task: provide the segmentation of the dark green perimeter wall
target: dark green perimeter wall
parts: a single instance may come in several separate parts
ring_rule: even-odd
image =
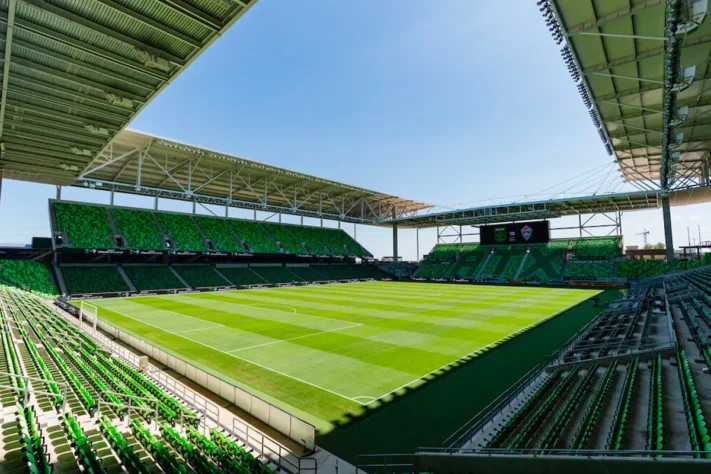
[[[600,308],[593,308],[593,301],[589,299],[564,313],[516,337],[505,344],[468,361],[451,370],[447,374],[401,396],[379,408],[347,422],[327,433],[317,436],[316,444],[354,464],[358,454],[403,453],[414,453],[418,447],[437,447],[469,419],[490,404],[494,399],[557,349],[600,312]],[[620,290],[608,290],[600,295],[601,302],[615,300],[623,294]]]

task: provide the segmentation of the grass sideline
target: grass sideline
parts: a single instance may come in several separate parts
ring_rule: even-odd
[[[552,318],[598,293],[592,290],[519,287],[501,287],[383,282],[299,287],[242,291],[93,300],[102,318],[136,335],[315,424],[321,433],[372,412],[405,392],[427,383],[446,372],[451,364],[465,357],[477,356]]]

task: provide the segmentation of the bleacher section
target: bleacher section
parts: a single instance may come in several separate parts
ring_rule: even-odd
[[[56,225],[55,230],[66,233],[67,239],[62,245],[77,248],[113,248],[117,245],[133,250],[177,250],[194,252],[217,251],[228,253],[243,253],[333,256],[344,257],[373,257],[361,245],[341,229],[302,226],[269,222],[263,222],[136,209],[87,205],[75,203],[53,202]],[[115,243],[111,237],[114,233],[109,214],[116,228],[115,233],[125,238],[125,243]],[[164,237],[170,238],[176,248],[166,248]],[[214,248],[209,247],[205,240],[212,242]]]
[[[127,247],[132,249],[149,250],[163,250],[164,247],[162,239],[162,235],[156,223],[152,212],[148,211],[119,208],[109,208],[118,232],[125,237]]]
[[[230,283],[222,278],[215,270],[215,269],[208,265],[177,265],[173,267],[181,277],[193,288],[207,287],[226,286],[230,285]]]
[[[573,252],[575,259],[582,260],[607,260],[621,257],[622,251],[622,237],[585,237],[587,238],[573,239],[572,247],[571,251]]]
[[[158,265],[124,265],[123,268],[128,277],[139,291],[146,290],[176,289],[185,288],[185,286],[172,272],[168,266]]]
[[[308,253],[297,238],[290,232],[289,227],[277,223],[267,222],[262,222],[261,224],[264,229],[275,241],[279,243],[286,253],[299,255]]]
[[[207,250],[203,242],[203,237],[193,221],[190,215],[167,213],[156,213],[157,216],[163,230],[164,234],[173,240],[177,250],[199,252]]]
[[[279,283],[288,283],[302,281],[302,279],[286,268],[282,266],[253,266],[252,269],[255,273],[268,282],[276,284]]]
[[[219,267],[218,271],[233,284],[238,286],[255,285],[270,283],[257,274],[249,267]]]
[[[564,262],[564,257],[569,244],[569,239],[562,239],[560,240],[552,240],[546,245],[535,245],[531,246],[531,250],[522,267],[517,279],[522,280],[544,282],[560,280]]]
[[[138,474],[161,473],[208,473],[271,474],[276,468],[266,456],[252,450],[214,424],[208,425],[187,403],[168,392],[134,366],[114,355],[85,333],[27,293],[0,286],[0,303],[8,312],[0,321],[0,338],[3,342],[0,363],[5,387],[0,393],[0,410],[6,414],[2,440],[2,471],[10,474],[26,472],[34,474],[75,473],[111,474],[124,472]],[[101,414],[97,414],[97,404],[103,400]]]
[[[479,472],[477,459],[493,456],[546,456],[592,456],[585,450],[596,450],[592,460],[624,450],[624,458],[684,459],[711,458],[711,440],[706,422],[711,414],[711,388],[706,370],[711,370],[711,268],[705,267],[682,273],[674,273],[652,283],[632,286],[626,296],[612,303],[549,359],[548,365],[537,373],[528,374],[492,405],[472,419],[473,424],[464,426],[445,453],[458,455],[450,448],[464,448],[469,459],[468,471]],[[542,473],[547,464],[538,462]],[[598,471],[606,470],[602,460]]]
[[[580,280],[597,280],[615,277],[614,276],[614,264],[606,261],[576,262],[570,262],[566,265],[565,276],[567,279]]]
[[[237,236],[230,227],[226,219],[201,216],[194,216],[195,221],[205,234],[221,252],[244,252],[245,250],[239,241]]]
[[[69,292],[73,294],[106,293],[110,293],[125,292],[130,290],[123,279],[115,265],[103,265],[97,266],[85,265],[83,266],[64,266],[61,270]]]
[[[42,295],[51,296],[60,294],[50,275],[48,267],[45,263],[31,260],[0,260],[0,280],[10,284]]]
[[[111,237],[113,231],[109,221],[106,208],[102,206],[95,206],[58,202],[53,205],[56,224],[56,230],[66,234],[68,241],[63,244],[75,248],[93,248],[108,249],[114,247]]]

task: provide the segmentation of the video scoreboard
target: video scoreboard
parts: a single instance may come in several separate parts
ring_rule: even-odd
[[[550,239],[549,221],[536,221],[534,222],[526,222],[497,225],[485,226],[480,227],[480,241],[481,245],[500,245],[523,244],[535,244],[548,243]]]

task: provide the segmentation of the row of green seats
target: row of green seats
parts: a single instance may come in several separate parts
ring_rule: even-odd
[[[593,279],[614,278],[614,264],[606,261],[600,261],[598,262],[569,262],[566,266],[565,273],[565,277],[571,279]]]
[[[124,270],[130,280],[139,291],[149,290],[170,289],[176,289],[185,288],[185,286],[172,272],[168,266],[158,265],[123,265]]]
[[[84,265],[82,266],[62,266],[62,272],[67,288],[70,294],[108,293],[114,292],[125,292],[130,290],[115,265],[102,265],[98,266]]]
[[[231,284],[227,281],[216,272],[214,268],[208,265],[177,265],[173,267],[184,280],[193,288],[223,286],[227,286]]]
[[[686,415],[691,445],[694,452],[704,451],[711,452],[711,441],[696,387],[685,351],[680,351],[677,355],[677,363],[684,407]],[[706,453],[702,456],[706,458],[711,458],[711,454]],[[695,457],[700,457],[700,454],[696,454]]]
[[[296,237],[294,237],[287,227],[281,224],[269,222],[261,222],[261,224],[266,231],[272,236],[275,241],[279,243],[286,252],[290,254],[306,254],[307,252]]]
[[[253,253],[281,253],[275,241],[257,221],[239,220],[230,220],[229,224],[235,232],[249,247]]]
[[[273,283],[287,283],[299,281],[303,280],[286,268],[281,266],[253,266],[252,270],[266,281]]]
[[[450,270],[451,264],[447,265],[438,262],[436,263],[432,263],[428,261],[425,261],[413,276],[415,277],[433,279],[439,278],[443,278],[446,273]]]
[[[184,251],[188,251],[199,252],[207,250],[200,231],[193,221],[191,215],[168,213],[156,213],[164,233],[167,236],[175,243],[176,249]]]
[[[40,262],[31,260],[0,260],[0,279],[18,287],[29,290],[42,295],[49,296],[54,296],[60,294],[50,275],[48,266],[44,262]]]
[[[56,225],[56,230],[65,233],[68,239],[64,244],[76,248],[114,248],[111,238],[113,231],[108,218],[107,209],[102,206],[82,205],[69,203],[57,202],[53,205]]]
[[[585,237],[587,238],[574,239],[572,250],[576,259],[582,260],[597,259],[611,259],[620,258],[622,251],[622,237]]]
[[[120,208],[111,208],[110,211],[117,229],[118,233],[125,237],[127,246],[132,249],[149,250],[164,250],[164,245],[162,235],[152,212],[147,210],[143,210]]]
[[[653,361],[650,387],[649,402],[648,427],[647,449],[651,451],[660,451],[664,449],[663,397],[662,372],[662,360],[661,355],[657,355]]]
[[[257,274],[249,267],[218,267],[219,272],[233,284],[238,286],[257,285],[267,283],[269,282]]]
[[[231,229],[230,225],[226,219],[202,216],[194,216],[195,221],[202,230],[206,237],[210,239],[220,252],[244,252],[245,248],[242,245],[236,233]]]
[[[581,424],[574,437],[572,444],[572,449],[576,450],[585,449],[587,441],[589,440],[608,395],[612,379],[616,371],[618,362],[614,360],[607,368],[599,385],[585,413]]]

